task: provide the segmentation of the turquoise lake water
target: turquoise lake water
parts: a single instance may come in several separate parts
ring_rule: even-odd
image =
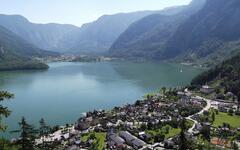
[[[12,112],[11,116],[4,121],[8,126],[8,130],[14,130],[18,128],[18,123],[23,115],[24,115],[29,123],[37,125],[40,118],[44,118],[46,122],[52,125],[63,125],[67,123],[73,123],[80,117],[82,113],[90,110],[109,109],[115,106],[121,106],[128,103],[133,103],[139,98],[145,95],[145,93],[155,91],[163,86],[169,87],[184,86],[190,83],[191,79],[201,72],[203,70],[178,64],[158,63],[144,63],[122,62],[79,63],[69,63],[63,62],[61,63],[49,63],[50,69],[46,71],[26,71],[4,72],[0,72],[0,90],[6,90],[15,94],[15,98],[7,102],[4,102],[4,105],[9,107]],[[14,137],[7,132],[1,135],[3,136],[8,137]]]

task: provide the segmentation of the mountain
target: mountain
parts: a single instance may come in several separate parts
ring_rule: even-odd
[[[240,77],[239,79],[240,73],[240,53],[235,56],[225,61],[213,68],[201,74],[194,79],[193,80],[191,84],[194,85],[203,85],[207,83],[209,84],[210,83],[216,85],[224,91],[224,93],[231,92],[236,95],[237,95],[240,101]]]
[[[160,15],[150,16],[146,17],[130,26],[125,33],[123,33],[110,49],[110,55],[118,57],[145,57],[156,60],[172,60],[182,62],[201,63],[207,66],[217,64],[225,59],[235,55],[239,51],[240,45],[240,18],[239,20],[240,12],[240,0],[207,0],[201,9],[201,6],[203,1],[194,0],[189,6],[193,8],[200,5],[201,10],[193,12],[189,17],[184,16],[184,11],[181,13],[169,17]],[[156,21],[158,17],[159,21]]]
[[[0,26],[0,70],[6,70],[27,69],[45,69],[49,67],[45,64],[41,63],[32,59],[34,57],[38,57],[53,56],[57,55],[56,53],[52,52],[44,51],[30,44],[2,26]]]
[[[230,55],[231,52],[237,49],[240,45],[239,41],[240,35],[240,18],[239,20],[240,12],[240,0],[207,0],[206,4],[200,11],[195,14],[182,24],[180,26],[175,33],[169,40],[166,45],[164,52],[159,52],[155,54],[156,58],[161,59],[166,59],[173,58],[177,57],[184,60],[191,61],[202,59],[209,60],[214,59],[214,61],[224,58],[226,56]]]
[[[182,6],[180,10],[175,13],[169,13],[171,14],[164,13],[160,13],[147,16],[134,23],[122,34],[120,36],[110,48],[110,55],[118,57],[145,57],[150,58],[154,57],[155,53],[162,50],[164,45],[177,29],[180,24],[182,23],[193,14],[197,12],[202,7],[206,0],[194,0],[190,5],[186,6]],[[179,9],[178,7],[174,9]]]
[[[97,20],[91,23],[85,24],[78,30],[78,32],[73,33],[69,34],[69,36],[62,40],[67,41],[71,41],[72,45],[70,49],[72,52],[79,53],[101,53],[99,54],[105,53],[119,36],[122,33],[134,22],[142,18],[151,14],[157,13],[166,14],[173,14],[177,13],[182,10],[182,7],[178,6],[180,7],[173,7],[167,8],[161,11],[144,11],[129,13],[122,13],[111,15],[105,15],[101,17]]]
[[[72,41],[72,46],[70,47],[70,51],[76,53],[102,53],[108,50],[109,48],[112,44],[118,37],[130,24],[139,19],[147,15],[153,13],[150,11],[142,11],[144,12],[124,13],[117,14],[111,15],[105,15],[101,17],[97,20],[93,22],[85,24],[80,28],[77,32],[69,34],[69,36],[62,40],[65,41]]]
[[[78,29],[78,27],[72,25],[58,24],[37,24],[29,22],[27,19],[22,16],[18,15],[0,15],[0,24],[17,35],[25,40],[41,49],[49,50],[54,51],[59,51],[59,44],[61,44],[62,46],[61,40],[66,34],[73,31]]]
[[[18,15],[0,15],[0,24],[20,37],[39,48],[52,51],[68,53],[83,54],[101,54],[105,53],[119,36],[123,32],[127,29],[129,25],[138,20],[146,16],[154,13],[169,14],[174,14],[179,12],[183,7],[171,7],[165,9],[161,11],[144,11],[128,13],[122,13],[110,15],[104,15],[95,21],[93,22],[82,25],[82,27],[76,27],[72,25],[54,24],[38,24],[32,23],[22,16]]]

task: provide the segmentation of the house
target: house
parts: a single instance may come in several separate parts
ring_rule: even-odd
[[[80,150],[80,148],[79,148],[75,145],[70,147],[66,150]]]
[[[144,133],[146,132],[139,132],[139,135],[140,139],[141,139],[145,141],[148,141],[153,137],[149,134]]]
[[[115,148],[120,149],[124,148],[125,144],[125,143],[124,139],[123,139],[116,134],[111,134],[108,136],[108,140],[107,143],[110,148],[113,147],[117,147]]]
[[[127,144],[131,146],[135,149],[139,149],[143,148],[146,144],[146,143],[134,136],[127,131],[121,131],[119,134],[119,136],[123,138],[126,142]]]
[[[171,140],[166,140],[162,143],[164,143],[164,148],[169,149],[173,149],[174,147],[174,142]]]
[[[140,149],[142,148],[147,144],[141,140],[137,138],[136,139],[132,141],[132,145],[134,149]]]
[[[77,130],[84,131],[82,130],[86,130],[90,127],[90,123],[86,121],[87,122],[83,121],[81,122],[80,122],[75,125],[75,129]]]
[[[65,134],[60,137],[64,140],[68,140],[70,137],[70,133],[67,133]]]
[[[205,94],[209,94],[213,92],[214,92],[215,89],[208,86],[209,85],[205,85],[201,87],[203,88],[200,89],[201,92]]]
[[[231,141],[226,139],[216,138],[218,137],[213,137],[211,140],[211,144],[216,145],[222,146],[226,148],[231,148],[232,146]]]
[[[222,105],[219,105],[218,108],[219,111],[222,112],[226,113],[231,109],[227,107]]]
[[[132,145],[132,142],[136,137],[131,134],[127,131],[120,131],[119,136],[123,138],[126,142],[127,144]]]
[[[78,146],[81,144],[81,140],[76,140],[75,143],[75,145],[79,145]]]

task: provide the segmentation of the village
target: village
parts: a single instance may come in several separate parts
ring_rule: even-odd
[[[183,132],[187,140],[197,142],[199,145],[206,146],[205,140],[209,141],[212,145],[222,149],[227,148],[231,149],[235,146],[240,146],[240,117],[238,104],[232,93],[226,93],[226,97],[228,97],[232,100],[217,99],[217,97],[213,99],[208,99],[209,95],[216,91],[215,89],[206,85],[201,87],[197,93],[193,92],[188,89],[172,89],[168,90],[164,88],[159,92],[155,94],[149,94],[142,99],[135,102],[135,104],[128,104],[122,107],[116,107],[111,110],[95,110],[91,112],[88,112],[73,125],[64,126],[59,130],[49,135],[42,137],[36,141],[37,145],[46,142],[54,142],[58,143],[68,150],[91,149],[136,149],[149,150],[178,149],[180,143],[179,135],[182,130],[180,121],[186,120],[186,130]],[[221,117],[226,117],[225,119]]]

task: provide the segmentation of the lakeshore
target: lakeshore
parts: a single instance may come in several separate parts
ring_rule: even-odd
[[[110,110],[96,110],[87,112],[85,116],[79,118],[77,122],[69,127],[60,127],[60,129],[53,133],[40,138],[36,140],[36,144],[40,145],[44,142],[60,142],[62,148],[71,150],[72,149],[90,149],[94,147],[97,149],[154,149],[178,149],[179,142],[179,135],[182,131],[180,123],[186,119],[186,129],[184,133],[188,141],[193,141],[198,139],[200,134],[203,134],[202,130],[206,128],[211,130],[215,123],[219,122],[219,120],[206,121],[202,121],[198,118],[201,116],[208,116],[207,113],[214,113],[214,111],[220,111],[219,113],[224,114],[224,111],[220,108],[223,106],[230,109],[233,109],[237,107],[237,103],[231,103],[227,100],[216,103],[216,101],[207,99],[204,97],[199,96],[186,89],[170,89],[166,90],[163,88],[160,92],[153,94],[148,94],[144,99],[138,100],[133,104],[125,105],[121,107],[116,107]],[[231,144],[227,144],[213,143],[218,138],[214,137],[212,139],[212,145],[224,148],[231,147]],[[232,128],[232,124],[229,124],[228,132],[237,132],[239,125]],[[226,128],[222,129],[221,124],[217,128],[217,132],[225,132]]]
[[[8,132],[16,129],[22,116],[25,116],[33,125],[38,126],[39,119],[44,118],[51,126],[58,125],[64,125],[67,123],[74,123],[82,114],[84,112],[91,110],[110,109],[116,106],[120,106],[133,103],[147,93],[156,91],[163,86],[170,87],[185,86],[190,83],[191,79],[200,73],[202,70],[178,64],[160,63],[153,63],[113,62],[80,63],[64,62],[58,62],[54,63],[49,63],[49,70],[43,71],[27,71],[1,72],[0,88],[16,94],[13,100],[3,103],[13,111],[10,117],[6,119],[5,123],[8,124],[8,131],[2,134],[6,137],[11,138],[17,136]],[[181,68],[184,72],[180,72]]]

